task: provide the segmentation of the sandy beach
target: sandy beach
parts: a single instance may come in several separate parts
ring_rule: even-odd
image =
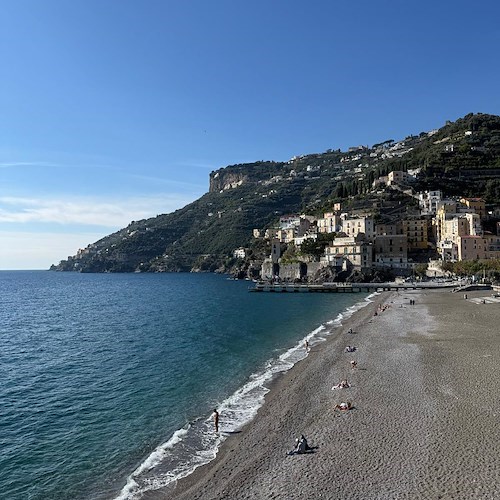
[[[500,499],[500,369],[500,303],[482,303],[480,299],[487,292],[469,292],[468,297],[448,291],[412,291],[403,293],[383,293],[374,298],[373,302],[356,313],[327,341],[314,346],[307,358],[276,379],[257,417],[238,434],[230,437],[223,445],[216,459],[180,481],[172,488],[151,492],[144,498],[165,499],[413,499]],[[287,456],[299,434],[304,434],[314,449],[312,453]],[[353,409],[343,412],[334,409],[341,401],[352,401]],[[347,389],[331,389],[345,377],[352,386]],[[343,352],[347,344],[357,348],[352,354]],[[357,361],[357,368],[351,369],[350,360]],[[374,316],[382,304],[388,307]],[[220,428],[224,430],[224,414]]]

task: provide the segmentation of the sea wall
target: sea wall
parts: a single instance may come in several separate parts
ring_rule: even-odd
[[[314,277],[317,272],[322,268],[327,266],[327,264],[322,262],[311,262],[307,263],[307,277],[310,278]]]
[[[311,278],[322,268],[326,266],[326,264],[321,262],[301,262],[290,264],[274,264],[270,261],[265,261],[261,267],[261,279],[269,279],[276,276],[285,281],[291,281],[304,278],[304,277]]]

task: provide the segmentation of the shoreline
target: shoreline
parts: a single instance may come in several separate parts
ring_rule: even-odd
[[[176,431],[169,440],[156,447],[154,451],[127,477],[126,483],[113,498],[117,500],[149,498],[158,491],[171,491],[176,483],[190,477],[195,472],[220,457],[228,441],[233,442],[246,427],[253,422],[260,409],[265,402],[276,381],[306,359],[317,347],[322,345],[332,337],[338,336],[351,317],[371,304],[378,293],[364,294],[360,297],[355,297],[355,301],[345,301],[341,310],[335,305],[336,315],[322,321],[318,326],[301,337],[279,354],[272,357],[260,368],[254,372],[242,386],[217,406],[220,416],[220,434],[214,434],[212,418],[208,416],[195,419],[187,426]],[[305,341],[309,343],[309,355],[305,353]]]
[[[275,379],[256,418],[224,443],[215,459],[179,481],[174,487],[149,492],[141,498],[162,499],[298,499],[310,496],[321,499],[342,498],[397,498],[490,499],[500,497],[500,446],[498,439],[500,374],[496,368],[500,359],[500,337],[497,333],[500,314],[498,304],[483,304],[475,300],[485,292],[469,292],[467,301],[461,294],[439,291],[414,291],[401,293],[382,293],[343,323],[342,332],[314,346],[309,356]],[[286,456],[302,432],[316,449],[311,454]],[[351,400],[355,408],[347,412],[334,411],[334,405],[343,400]],[[333,391],[331,387],[347,375],[352,385],[350,389]],[[389,309],[374,317],[378,303],[390,304]],[[343,352],[344,345],[354,345],[359,349],[350,355]],[[351,371],[347,361],[357,359],[358,368]],[[354,328],[354,336],[344,333],[349,328]],[[412,298],[417,305],[408,304]]]
[[[354,312],[345,318],[346,311],[342,312],[341,326],[335,326],[333,333],[324,335],[324,339],[311,344],[309,354],[287,371],[276,374],[266,385],[269,390],[265,397],[265,401],[253,419],[242,427],[240,431],[231,436],[222,443],[215,458],[209,462],[195,469],[192,473],[173,484],[157,490],[151,490],[142,494],[141,499],[211,498],[202,493],[199,497],[192,491],[218,468],[238,450],[245,446],[245,442],[249,433],[253,435],[255,427],[260,428],[259,422],[264,414],[269,419],[269,411],[272,417],[274,404],[282,405],[280,401],[276,401],[278,395],[289,390],[292,384],[296,384],[299,380],[305,367],[312,365],[308,370],[314,372],[316,368],[315,356],[322,356],[325,347],[334,342],[337,347],[332,350],[337,353],[340,348],[340,359],[350,355],[344,353],[345,333],[350,328],[355,329],[372,317],[379,304],[384,302],[391,293],[385,291],[384,293],[370,294],[349,308],[358,306]],[[289,440],[290,449],[296,437],[292,435]],[[355,340],[356,335],[351,335],[348,339]],[[351,367],[347,366],[346,373],[347,375]],[[221,415],[221,424],[223,427],[223,415]],[[331,320],[334,324],[337,318]],[[363,304],[360,308],[358,304]]]

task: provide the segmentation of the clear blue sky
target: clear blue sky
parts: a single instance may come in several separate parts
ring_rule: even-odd
[[[0,269],[43,269],[130,222],[178,209],[207,191],[209,171],[231,164],[259,160],[286,160],[295,155],[396,139],[435,128],[471,112],[500,114],[500,4],[495,0],[414,2],[363,0],[356,1],[232,0],[2,0],[0,20]]]

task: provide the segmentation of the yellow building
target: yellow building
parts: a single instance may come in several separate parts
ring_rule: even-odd
[[[485,202],[482,198],[461,198],[460,201],[462,203],[479,215],[480,218],[483,219],[486,217],[486,213]]]
[[[406,235],[408,243],[408,249],[409,251],[428,248],[428,222],[426,219],[414,218],[403,220],[403,233]]]
[[[445,246],[451,244],[458,245],[458,238],[462,236],[481,236],[482,232],[481,222],[479,214],[475,213],[474,208],[468,206],[464,203],[446,201],[441,203],[437,211],[435,222],[437,248],[443,259],[445,259],[445,254],[448,254],[444,250]]]

